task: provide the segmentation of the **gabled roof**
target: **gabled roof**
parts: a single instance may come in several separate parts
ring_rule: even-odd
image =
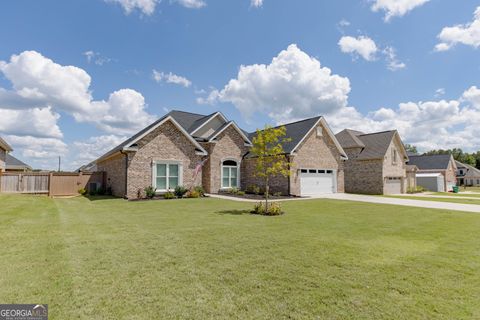
[[[229,121],[224,124],[219,128],[211,135],[206,140],[209,142],[211,142],[229,127],[233,127],[242,137],[248,145],[251,145],[251,142],[249,138],[242,129],[239,128],[237,124],[233,121]]]
[[[206,155],[207,153],[203,147],[188,133],[186,127],[191,128],[198,120],[209,116],[205,116],[186,112],[178,111],[171,111],[164,116],[159,119],[140,131],[136,134],[108,152],[96,160],[95,162],[109,157],[119,152],[132,147],[132,145],[142,138],[147,134],[155,129],[164,123],[169,120],[191,141],[202,154]]]
[[[336,134],[337,139],[344,149],[351,148],[364,148],[365,144],[356,136],[363,134],[362,132],[348,129],[346,129]]]
[[[215,118],[217,117],[221,117],[226,124],[228,121],[225,117],[221,112],[216,112],[214,113],[209,115],[195,122],[190,129],[192,131],[189,131],[192,136],[195,136],[195,133],[203,127],[209,122]]]
[[[18,159],[7,153],[6,156],[6,162],[5,160],[6,165],[6,169],[23,169],[32,170],[32,168],[28,165]]]
[[[13,151],[12,147],[4,140],[0,137],[0,148],[1,148],[6,151],[9,152]]]
[[[399,144],[403,147],[403,143],[401,141],[397,131],[395,130],[380,132],[365,134],[361,132],[347,129],[335,135],[345,149],[354,147],[363,149],[356,159],[359,160],[371,160],[382,159],[384,158],[393,139],[398,138],[399,140]],[[408,157],[405,149],[403,148],[404,154]]]
[[[473,173],[474,176],[480,176],[480,170],[470,165],[464,163],[458,162],[460,161],[455,160],[456,165],[458,169],[463,168],[468,170],[468,173]]]
[[[447,170],[451,160],[452,156],[448,154],[446,155],[422,155],[410,156],[409,159],[408,165],[415,165],[421,170]]]
[[[322,116],[315,117],[299,121],[282,125],[275,128],[278,128],[284,126],[286,129],[286,138],[289,138],[291,141],[284,143],[283,146],[285,153],[290,154],[295,152],[298,147],[308,135],[316,126],[320,121],[325,127],[327,132],[331,137],[340,153],[344,158],[348,158],[345,152],[329,127],[325,120]],[[256,134],[256,131],[248,134],[251,141]]]

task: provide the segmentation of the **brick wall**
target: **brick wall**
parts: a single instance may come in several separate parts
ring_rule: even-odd
[[[383,180],[385,185],[387,177],[401,177],[402,185],[402,193],[406,192],[407,185],[406,176],[406,164],[401,152],[401,147],[397,139],[393,139],[386,153],[383,164]],[[396,150],[397,154],[397,160],[395,164],[393,158],[393,150]]]
[[[5,150],[1,149],[0,150],[0,172],[4,172],[5,170],[5,169],[6,163],[5,165],[6,158],[6,154]]]
[[[111,189],[114,196],[120,197],[124,197],[126,194],[125,186],[126,170],[126,162],[124,154],[119,154],[104,161],[97,163],[97,167],[98,171],[104,171],[106,174],[105,181],[106,179],[106,187]]]
[[[345,162],[345,192],[349,193],[372,194],[383,194],[383,159],[379,160],[359,160],[353,159]]]
[[[333,141],[326,133],[326,128],[323,128],[323,137],[318,137],[316,133],[318,131],[315,129],[309,134],[296,151],[296,155],[291,158],[292,166],[292,174],[290,178],[290,193],[293,195],[300,196],[300,184],[299,169],[304,168],[323,169],[336,170],[337,174],[337,192],[344,192],[344,175],[343,160],[341,160],[341,156]],[[319,127],[323,127],[320,123]]]
[[[209,155],[208,161],[206,163],[203,168],[202,174],[203,180],[203,186],[208,193],[218,193],[221,188],[221,178],[222,162],[226,160],[233,160],[237,162],[240,167],[240,181],[245,174],[242,169],[242,158],[248,151],[248,147],[246,147],[243,139],[237,131],[231,126],[218,136],[214,143],[204,143],[203,145]]]
[[[256,176],[255,175],[256,158],[245,158],[242,163],[242,184],[241,189],[246,190],[253,186],[258,186],[262,192],[265,190],[265,186],[264,179]],[[275,193],[279,192],[285,195],[289,195],[289,178],[281,175],[270,177],[269,187],[270,185],[270,193]]]
[[[144,197],[144,188],[152,185],[153,176],[152,165],[153,161],[177,161],[182,165],[183,171],[183,185],[189,188],[198,185],[202,185],[202,174],[198,175],[194,182],[194,174],[196,165],[202,160],[202,156],[196,154],[195,145],[179,130],[178,130],[172,122],[168,121],[138,141],[138,151],[129,153],[128,162],[128,174],[127,197],[130,199],[137,198],[138,194]]]

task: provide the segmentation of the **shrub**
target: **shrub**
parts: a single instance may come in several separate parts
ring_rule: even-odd
[[[247,192],[252,193],[258,195],[260,192],[260,187],[259,187],[255,185],[251,185],[247,187]]]
[[[179,198],[181,198],[189,191],[183,186],[177,186],[174,191],[175,196]]]
[[[144,190],[147,198],[151,199],[155,196],[156,192],[156,189],[151,186],[149,186],[144,189]]]
[[[424,187],[420,186],[415,187],[417,188],[410,187],[407,189],[407,193],[409,194],[413,194],[425,192],[426,191]]]
[[[171,199],[175,199],[175,194],[171,192],[168,192],[164,194],[164,199],[168,199],[167,200]]]
[[[87,194],[87,190],[84,188],[80,188],[78,191],[79,194],[82,195],[86,195]]]
[[[228,192],[233,195],[234,195],[238,194],[239,190],[238,188],[234,187],[232,188],[228,191]]]
[[[277,216],[283,214],[280,204],[275,202],[269,204],[268,209],[267,211],[265,208],[265,203],[263,202],[260,202],[256,203],[252,212],[250,213],[255,214],[269,216]]]
[[[276,192],[272,194],[274,195],[273,196],[277,197],[281,197],[282,196],[282,192]]]
[[[239,196],[244,196],[245,195],[245,191],[238,191],[237,194]]]
[[[199,193],[200,197],[204,197],[205,195],[205,191],[203,187],[201,186],[195,186],[193,190]]]
[[[186,197],[189,198],[198,198],[200,197],[200,193],[194,190],[190,190],[192,191],[188,191],[186,194]]]

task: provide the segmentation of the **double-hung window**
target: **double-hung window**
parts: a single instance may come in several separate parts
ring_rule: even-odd
[[[232,160],[227,160],[222,163],[222,185],[221,187],[225,189],[231,188],[238,187],[238,163]]]
[[[181,176],[181,165],[177,163],[157,162],[154,166],[154,187],[159,191],[166,191],[175,189],[177,186],[181,185],[182,181]]]

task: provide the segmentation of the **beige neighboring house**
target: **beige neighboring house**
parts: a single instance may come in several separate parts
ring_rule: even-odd
[[[152,186],[160,193],[171,191],[177,186],[182,185],[188,188],[195,186],[203,186],[208,193],[216,193],[234,188],[243,188],[260,182],[253,176],[254,162],[249,152],[253,134],[249,134],[238,127],[236,123],[227,119],[222,113],[218,112],[208,115],[204,115],[179,111],[172,111],[101,157],[95,161],[98,170],[106,172],[107,188],[111,188],[113,195],[130,199],[143,197],[145,187]],[[343,161],[346,155],[322,116],[286,125],[288,136],[293,140],[285,147],[287,160],[291,162],[294,171],[291,177],[274,179],[272,191],[295,195],[310,195],[324,193],[343,192]]]
[[[438,191],[442,192],[447,191],[452,191],[454,186],[457,184],[456,174],[457,170],[457,166],[452,155],[410,155],[408,165],[414,165],[418,167],[417,176],[417,184],[426,188],[431,191]],[[436,174],[442,179],[443,186],[438,190],[431,190],[429,185],[423,186],[421,181],[427,179]]]
[[[470,165],[462,163],[458,161],[455,161],[457,168],[457,184],[460,186],[476,186],[476,187],[480,186],[480,170]]]
[[[0,172],[5,172],[6,168],[6,162],[7,154],[13,150],[7,142],[0,137]]]
[[[406,169],[406,161],[408,161],[408,156],[397,130],[366,134],[362,132],[346,129],[337,134],[336,137],[346,152],[349,160],[345,162],[345,192],[349,193],[370,194],[401,194],[405,193],[408,185]]]

